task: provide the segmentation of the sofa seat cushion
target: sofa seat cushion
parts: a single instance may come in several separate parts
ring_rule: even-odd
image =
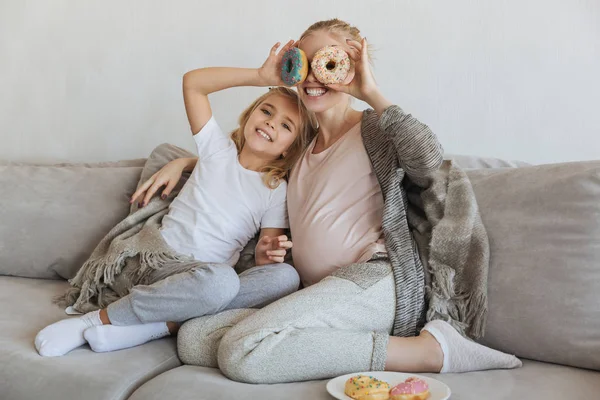
[[[499,370],[457,374],[423,374],[445,382],[452,390],[451,400],[494,400],[517,399],[541,400],[586,399],[598,398],[600,391],[600,373],[593,371],[524,360],[524,367],[512,370]],[[327,381],[314,381],[268,385],[254,385],[231,381],[222,375],[218,369],[185,365],[164,373],[143,385],[131,396],[130,400],[161,400],[168,397],[172,400],[196,400],[200,399],[223,400],[235,399],[288,400],[332,400],[325,388]]]
[[[145,382],[160,374],[181,364],[176,354],[175,340],[169,338],[155,341],[139,347],[110,353],[93,353],[87,345],[73,351],[62,357],[49,358],[41,357],[37,352],[33,343],[37,332],[47,325],[66,317],[65,312],[52,302],[53,297],[62,293],[68,286],[68,282],[57,280],[45,280],[14,277],[0,277],[0,399],[20,400],[41,399],[63,399],[110,400],[127,399],[132,392]]]

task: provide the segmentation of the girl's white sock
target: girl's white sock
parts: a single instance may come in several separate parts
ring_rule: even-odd
[[[109,325],[95,326],[85,330],[84,335],[93,351],[98,352],[108,352],[132,347],[140,345],[152,340],[158,339],[170,335],[166,322],[157,322],[153,323],[125,326],[119,326]]]
[[[86,342],[83,335],[84,331],[90,327],[102,325],[99,314],[100,310],[96,310],[75,318],[70,318],[62,320],[48,326],[40,331],[35,338],[35,346],[40,355],[47,357],[61,356],[82,345]]]

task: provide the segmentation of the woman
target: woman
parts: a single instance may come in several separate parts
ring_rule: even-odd
[[[273,383],[326,378],[351,372],[370,370],[386,370],[410,372],[459,372],[495,368],[513,368],[522,365],[515,357],[485,347],[464,338],[449,323],[439,320],[430,321],[420,330],[427,306],[424,293],[413,282],[425,280],[422,266],[406,220],[406,196],[401,184],[405,174],[414,183],[425,187],[431,174],[440,167],[443,157],[442,147],[431,130],[385,98],[377,86],[370,67],[367,40],[360,36],[359,30],[340,20],[335,19],[315,23],[305,31],[296,45],[305,52],[310,62],[317,51],[326,46],[338,46],[348,52],[356,67],[345,83],[325,86],[318,82],[310,70],[307,78],[298,88],[299,95],[309,111],[315,112],[319,132],[292,171],[288,186],[288,209],[292,238],[294,263],[305,288],[258,311],[235,310],[222,314],[221,318],[205,317],[189,322],[205,333],[231,327],[219,342],[220,335],[204,335],[193,345],[209,355],[195,363],[218,367],[231,379],[253,383]],[[179,178],[182,168],[189,168],[196,160],[186,158],[166,167],[165,174],[159,174],[146,198],[151,197],[159,187]],[[368,103],[373,109],[362,112],[353,109],[350,102],[353,97]],[[282,84],[274,78],[277,71],[271,71],[272,85]]]

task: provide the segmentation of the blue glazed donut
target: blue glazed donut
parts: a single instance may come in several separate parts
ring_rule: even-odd
[[[294,86],[303,82],[306,78],[308,71],[308,61],[305,53],[301,49],[293,47],[284,54],[282,61],[281,77],[286,86]]]

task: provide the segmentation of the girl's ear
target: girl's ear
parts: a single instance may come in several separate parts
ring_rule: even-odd
[[[285,158],[287,156],[288,152],[286,151],[282,153],[281,158]]]

